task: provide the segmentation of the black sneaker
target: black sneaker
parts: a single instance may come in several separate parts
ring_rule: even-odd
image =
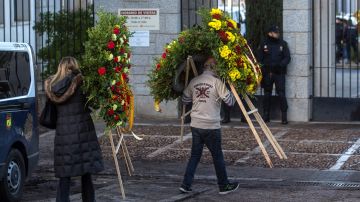
[[[226,185],[221,187],[220,188],[219,194],[224,195],[232,192],[238,189],[239,185],[239,183],[230,183]]]
[[[192,192],[192,189],[184,185],[180,185],[182,186],[178,189],[183,193],[188,193]]]

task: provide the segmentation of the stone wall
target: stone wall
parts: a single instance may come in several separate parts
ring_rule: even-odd
[[[106,11],[117,13],[119,8],[160,8],[160,31],[150,31],[150,47],[136,47],[132,48],[132,64],[130,81],[135,94],[135,113],[136,117],[143,116],[159,117],[164,118],[173,118],[178,117],[177,102],[162,103],[161,107],[164,112],[160,113],[155,112],[153,108],[153,100],[149,93],[149,89],[146,84],[148,79],[147,75],[151,68],[152,61],[155,56],[161,55],[164,45],[177,37],[180,31],[181,17],[180,0],[103,0],[95,1],[95,10],[102,9]]]
[[[310,0],[283,0],[283,26],[284,38],[288,43],[290,49],[292,60],[288,67],[288,71],[286,79],[286,94],[289,106],[288,115],[288,119],[291,121],[309,121],[311,113],[310,96],[312,93],[312,77],[310,69],[312,55],[311,50],[312,52],[311,44],[312,32],[311,19],[312,5]]]

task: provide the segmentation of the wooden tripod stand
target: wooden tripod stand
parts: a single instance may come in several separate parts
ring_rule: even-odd
[[[108,135],[109,135],[111,147],[117,174],[120,187],[121,195],[122,193],[122,198],[124,199],[126,198],[125,193],[125,192],[121,176],[120,168],[117,156],[122,150],[123,158],[124,156],[126,166],[129,176],[132,176],[134,169],[124,138],[124,134],[121,128],[117,126],[116,129],[116,134],[119,139],[117,143],[115,148],[115,144],[112,133],[110,130]]]
[[[257,109],[253,104],[247,95],[243,95],[245,102],[250,110],[251,111],[247,112],[244,104],[241,100],[232,83],[228,82],[231,90],[251,130],[270,168],[273,168],[273,164],[269,156],[269,155],[264,146],[259,135],[256,130],[250,116],[252,114],[254,115],[256,120],[259,124],[263,132],[270,143],[274,149],[276,153],[280,159],[287,159],[287,157],[283,150],[275,138],[272,133],[263,120]],[[185,88],[188,84],[188,80],[190,67],[191,67],[196,77],[198,74],[196,68],[191,56],[188,56],[187,61],[185,83]],[[190,114],[191,111],[185,114],[185,105],[183,105],[181,120],[181,143],[183,142],[184,124],[184,120],[186,116]]]

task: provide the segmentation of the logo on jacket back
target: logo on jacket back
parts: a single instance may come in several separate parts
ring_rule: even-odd
[[[213,86],[209,84],[205,83],[199,83],[199,84],[194,85],[196,98],[200,99],[197,101],[201,102],[205,102],[206,103],[208,98],[210,98],[209,93],[210,95],[210,90],[208,89],[213,88]]]

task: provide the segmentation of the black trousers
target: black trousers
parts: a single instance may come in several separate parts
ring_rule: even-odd
[[[271,95],[273,87],[274,82],[275,84],[276,94],[279,96],[280,100],[280,108],[282,112],[286,112],[288,108],[287,101],[285,95],[285,75],[283,74],[265,74],[263,80],[264,96],[264,100],[263,105],[265,114],[270,112],[270,105]]]
[[[92,181],[91,174],[86,174],[82,176],[81,175],[82,193],[82,198],[83,202],[95,202],[95,193]],[[69,177],[59,178],[59,183],[58,187],[57,192],[56,202],[70,202],[69,195],[70,197],[70,188],[71,178]]]

